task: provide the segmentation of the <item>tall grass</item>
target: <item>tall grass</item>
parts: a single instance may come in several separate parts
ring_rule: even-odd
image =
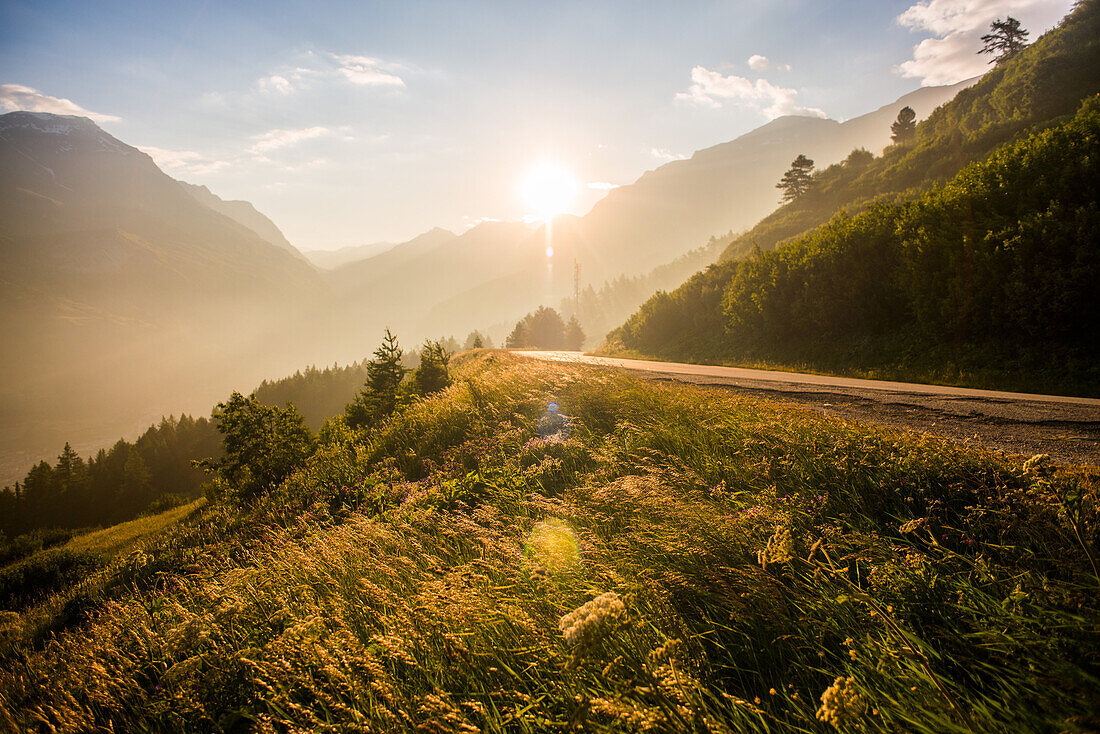
[[[610,371],[481,352],[458,360],[456,385],[414,405],[365,437],[330,424],[309,464],[246,513],[214,506],[117,567],[117,582],[88,615],[44,642],[11,634],[0,674],[0,720],[13,727],[66,731],[715,731],[1074,731],[1097,727],[1098,584],[1088,556],[1096,557],[1096,475],[1032,462],[1028,467],[931,439],[894,434],[695,387],[654,385]],[[539,420],[553,399],[570,418],[567,431],[540,436]]]

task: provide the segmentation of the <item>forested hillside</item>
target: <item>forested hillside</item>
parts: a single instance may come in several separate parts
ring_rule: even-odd
[[[723,264],[698,275],[675,293],[659,293],[610,337],[623,347],[660,356],[800,363],[831,369],[879,370],[936,379],[975,379],[987,383],[1090,392],[1099,390],[1100,306],[1095,290],[1100,274],[1100,97],[1091,97],[1072,120],[1004,147],[984,162],[971,165],[944,186],[906,203],[879,203],[853,218],[842,213],[814,232],[773,251],[756,251],[744,261]]]
[[[1096,344],[1100,329],[1092,284],[1100,271],[1097,214],[1097,100],[1081,91],[1100,89],[1100,3],[1081,4],[1061,25],[917,126],[915,143],[895,147],[874,162],[857,156],[814,179],[809,192],[730,244],[721,263],[695,275],[675,292],[659,292],[608,338],[608,350],[682,359],[766,363],[897,378],[1075,392],[1100,391]],[[841,209],[829,222],[771,251],[776,241],[812,222],[857,191],[909,191],[910,198],[882,197],[854,216]],[[1015,139],[937,188],[915,194],[970,156],[1005,138]],[[764,240],[741,259],[729,260],[757,237]],[[1076,97],[1077,115],[1069,118],[1064,111]]]
[[[164,419],[133,442],[121,440],[85,460],[66,444],[54,462],[42,460],[29,471],[23,481],[0,491],[0,534],[12,538],[38,529],[55,528],[75,529],[109,525],[133,518],[167,495],[183,498],[196,498],[205,474],[191,465],[192,460],[221,454],[221,436],[208,418],[184,416]]]
[[[732,242],[722,256],[723,261],[744,257],[755,247],[769,249],[826,221],[843,208],[853,215],[879,197],[912,195],[951,177],[969,163],[983,159],[997,147],[1036,127],[1074,113],[1082,99],[1100,91],[1100,5],[1094,0],[1084,0],[1062,23],[1012,58],[993,67],[978,83],[960,90],[953,99],[938,108],[918,126],[912,140],[888,147],[880,158],[853,157],[818,172],[808,194],[781,207]]]
[[[202,484],[210,477],[203,470],[192,466],[193,461],[221,456],[223,438],[210,418],[185,416],[164,418],[133,442],[119,440],[109,449],[101,450],[85,459],[66,444],[55,459],[41,459],[21,481],[0,491],[0,537],[13,538],[37,530],[60,528],[72,529],[111,525],[137,516],[150,508],[200,496]],[[367,374],[365,362],[342,367],[310,368],[283,379],[262,382],[252,394],[264,405],[281,407],[289,403],[298,407],[308,427],[316,432],[326,419],[341,414],[364,384]]]

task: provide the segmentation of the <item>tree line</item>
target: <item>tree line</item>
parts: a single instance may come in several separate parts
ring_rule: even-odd
[[[571,316],[567,324],[555,309],[541,305],[537,310],[520,319],[506,339],[505,346],[511,349],[532,348],[548,350],[567,350],[578,351],[584,346],[585,334],[575,314]]]
[[[195,498],[205,475],[190,464],[194,458],[219,454],[221,442],[215,426],[208,418],[183,415],[164,419],[133,442],[121,440],[85,460],[67,443],[54,463],[43,460],[30,469],[23,481],[0,491],[0,532],[10,538],[42,528],[82,528],[110,525],[135,517],[159,500],[163,509],[186,498]]]

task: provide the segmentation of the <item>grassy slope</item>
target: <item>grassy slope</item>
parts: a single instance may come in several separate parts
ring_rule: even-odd
[[[198,510],[206,503],[203,498],[188,504],[173,508],[158,514],[144,516],[103,529],[75,537],[62,547],[75,552],[88,552],[95,553],[105,558],[111,558],[131,549],[140,542],[164,531]]]
[[[30,648],[11,630],[0,671],[0,720],[14,727],[41,721],[59,730],[168,730],[353,731],[598,730],[825,731],[816,717],[822,693],[841,676],[863,703],[840,712],[874,731],[1076,730],[1097,725],[1098,608],[1095,577],[1097,477],[1074,471],[1022,466],[937,441],[876,431],[778,405],[688,386],[659,386],[597,368],[546,364],[490,351],[457,359],[458,382],[364,438],[329,429],[315,458],[249,514],[215,505],[128,564],[128,576],[105,592],[107,597],[46,647]],[[550,399],[573,418],[571,435],[540,439],[536,427]],[[593,598],[586,619],[565,637],[558,624]],[[792,557],[760,565],[759,551],[782,557],[779,528],[790,533]]]
[[[157,544],[161,536],[186,519],[195,515],[207,502],[204,498],[189,504],[74,537],[64,544],[42,550],[0,569],[0,611],[0,627],[0,644],[12,637],[34,641],[82,617],[88,607],[103,599],[128,578],[130,563],[143,556],[142,546]]]

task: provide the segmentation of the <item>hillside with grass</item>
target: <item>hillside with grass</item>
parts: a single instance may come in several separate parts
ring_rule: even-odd
[[[451,387],[403,404],[357,431],[330,420],[284,478],[246,496],[229,484],[207,505],[100,563],[38,590],[0,618],[0,719],[8,728],[59,731],[830,731],[1086,731],[1100,726],[1097,488],[1096,470],[1052,466],[1042,457],[1015,461],[930,438],[892,433],[707,388],[649,383],[620,372],[480,350],[454,360]]]

